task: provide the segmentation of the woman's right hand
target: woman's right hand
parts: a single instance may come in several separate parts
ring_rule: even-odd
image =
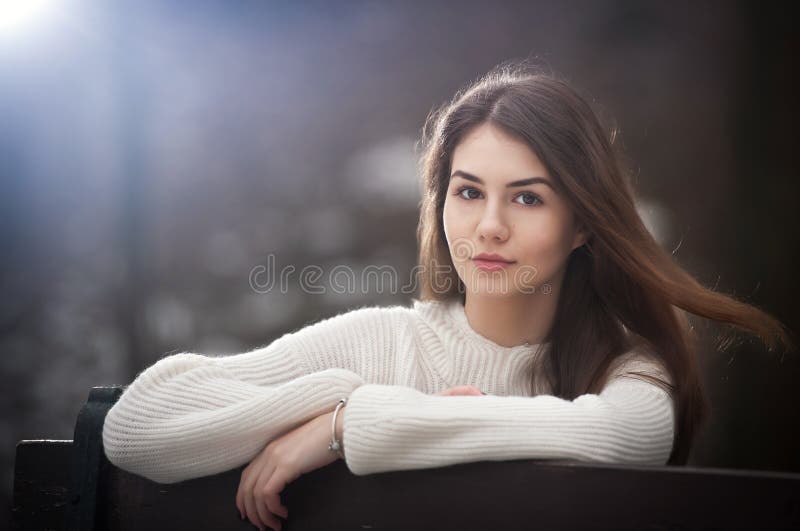
[[[433,394],[435,395],[444,396],[479,396],[485,394],[478,388],[474,386],[468,385],[464,385],[458,386],[451,387],[439,392]]]

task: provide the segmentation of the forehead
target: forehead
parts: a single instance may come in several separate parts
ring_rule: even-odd
[[[451,171],[462,170],[480,175],[486,180],[511,180],[535,176],[549,177],[546,169],[534,151],[526,144],[493,125],[486,123],[479,126],[468,132],[455,148],[452,159]]]

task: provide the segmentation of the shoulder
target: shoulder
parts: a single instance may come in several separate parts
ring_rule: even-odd
[[[673,386],[674,382],[664,361],[657,353],[643,345],[637,345],[613,360],[609,369],[609,374],[608,383],[617,378],[628,378],[643,379],[646,381],[659,380]]]
[[[409,323],[413,316],[414,312],[412,308],[399,305],[389,305],[385,306],[369,305],[343,310],[335,314],[306,325],[297,330],[285,333],[281,339],[292,337],[309,337],[319,335],[326,335],[351,332],[366,335],[373,335],[383,330],[390,331],[396,331],[397,327]]]
[[[378,321],[387,321],[408,320],[410,316],[414,313],[413,309],[402,305],[368,305],[341,311],[333,316],[327,317],[315,323],[320,326],[330,326],[340,323],[353,322],[351,323]]]

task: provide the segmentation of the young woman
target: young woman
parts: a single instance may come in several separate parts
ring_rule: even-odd
[[[412,306],[361,307],[284,335],[265,347],[233,356],[211,357],[187,352],[167,356],[138,375],[106,417],[103,435],[106,454],[115,465],[164,484],[222,472],[245,464],[235,505],[256,527],[279,529],[288,512],[279,499],[284,486],[298,477],[342,457],[353,474],[442,466],[473,461],[541,458],[658,465],[686,463],[694,434],[708,413],[686,312],[723,322],[759,335],[771,349],[779,340],[788,346],[788,335],[780,323],[758,309],[702,287],[659,246],[636,213],[633,191],[609,139],[587,102],[558,77],[521,66],[500,65],[431,114],[423,130],[421,168],[424,188],[418,232],[421,291]]]

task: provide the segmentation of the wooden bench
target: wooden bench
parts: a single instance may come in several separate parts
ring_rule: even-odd
[[[284,489],[283,499],[291,514],[285,530],[532,529],[631,529],[664,530],[687,529],[797,529],[800,525],[800,474],[683,467],[657,467],[564,463],[530,460],[470,463],[440,468],[353,476],[342,461],[300,477]],[[85,531],[114,530],[158,531],[167,529],[216,530],[254,529],[250,523],[239,519],[234,499],[243,467],[216,475],[172,484],[159,484],[114,467],[103,454],[101,431],[105,415],[122,393],[122,387],[94,387],[78,417],[73,441],[21,441],[16,448],[12,529]]]

